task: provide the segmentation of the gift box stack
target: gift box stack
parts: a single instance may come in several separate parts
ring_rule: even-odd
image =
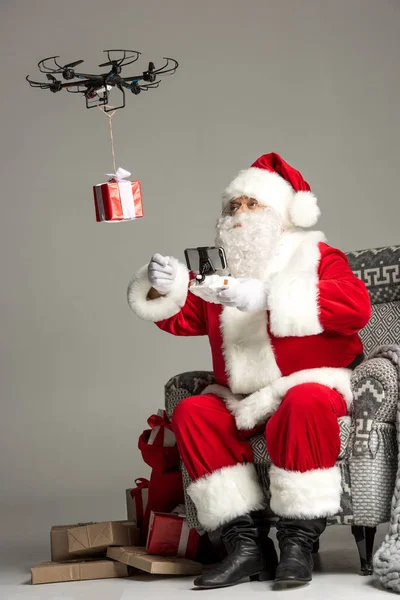
[[[38,584],[93,579],[127,577],[142,572],[160,575],[196,575],[202,572],[202,563],[199,550],[204,543],[195,529],[189,529],[185,517],[184,496],[179,456],[174,435],[165,411],[160,410],[148,419],[149,428],[143,432],[139,439],[138,446],[147,465],[151,467],[151,479],[137,478],[133,487],[126,490],[127,520],[96,523],[84,523],[52,527],[50,535],[51,545],[51,561],[31,568],[32,584]]]
[[[108,557],[140,570],[153,574],[194,575],[201,573],[202,565],[199,561],[199,533],[194,529],[189,529],[185,518],[184,497],[179,455],[171,425],[164,410],[160,409],[156,415],[152,415],[148,420],[149,429],[144,431],[139,439],[138,445],[145,463],[152,468],[150,480],[140,478],[135,480],[135,487],[126,490],[126,497],[128,518],[136,522],[141,532],[142,545],[133,547],[110,547],[107,553]]]
[[[107,558],[107,551],[111,546],[132,545],[139,543],[141,533],[135,522],[123,521],[110,521],[98,523],[81,523],[73,525],[56,526],[51,528],[50,536],[51,546],[51,561],[36,566],[31,569],[32,584],[51,583],[92,579],[126,577],[130,574],[127,566],[113,561]]]

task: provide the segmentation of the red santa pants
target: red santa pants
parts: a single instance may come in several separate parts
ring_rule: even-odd
[[[347,415],[346,402],[340,393],[326,386],[314,383],[305,383],[291,388],[284,397],[279,408],[264,426],[248,431],[238,431],[234,417],[229,412],[222,400],[213,394],[207,394],[189,397],[179,403],[173,414],[172,423],[181,457],[192,481],[187,491],[197,507],[199,521],[205,529],[212,530],[229,521],[250,511],[264,507],[264,496],[258,481],[253,462],[253,454],[249,441],[252,435],[265,431],[267,447],[272,463],[270,475],[271,508],[276,515],[292,518],[315,518],[334,514],[340,509],[341,478],[339,470],[335,465],[340,449],[338,418]]]

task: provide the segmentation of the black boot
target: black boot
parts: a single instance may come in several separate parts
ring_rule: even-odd
[[[267,572],[272,576],[267,579],[275,579],[277,566],[278,566],[278,558],[274,542],[269,536],[271,526],[269,521],[267,521],[262,511],[259,511],[250,513],[259,532],[259,536],[262,553],[267,562]]]
[[[272,540],[267,544],[265,538],[265,533],[261,534],[252,515],[249,514],[235,519],[221,528],[221,539],[229,555],[211,569],[195,579],[194,585],[203,588],[214,588],[225,587],[239,583],[246,578],[262,581],[274,579],[277,560],[276,552]],[[263,551],[268,551],[272,556],[266,556]],[[264,540],[261,546],[261,539]]]
[[[280,519],[277,524],[277,538],[279,542],[280,552],[280,562],[277,569],[275,581],[278,588],[307,584],[312,580],[313,561],[312,556],[313,546],[326,527],[326,519],[322,518],[321,519],[305,520],[300,520]]]

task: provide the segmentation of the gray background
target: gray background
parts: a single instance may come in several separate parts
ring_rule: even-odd
[[[2,1],[0,22],[1,66],[1,262],[1,359],[0,514],[3,541],[33,543],[47,539],[50,524],[125,517],[124,491],[136,477],[148,475],[137,449],[137,440],[150,414],[163,404],[163,383],[179,371],[210,367],[207,340],[172,338],[131,314],[126,302],[126,286],[133,272],[156,251],[182,258],[184,247],[212,243],[222,190],[239,169],[248,166],[260,154],[275,150],[302,172],[319,198],[323,216],[320,224],[331,244],[349,250],[399,243],[398,175],[399,171],[399,54],[400,4],[397,0],[246,0],[142,0],[44,0]],[[146,219],[112,226],[95,223],[91,185],[102,181],[112,165],[107,120],[97,109],[87,112],[80,97],[29,89],[24,75],[37,76],[36,64],[39,58],[58,53],[66,63],[83,57],[89,71],[102,61],[102,49],[123,46],[144,51],[144,61],[168,54],[180,60],[180,70],[157,90],[127,99],[127,107],[113,118],[118,163],[142,181]]]

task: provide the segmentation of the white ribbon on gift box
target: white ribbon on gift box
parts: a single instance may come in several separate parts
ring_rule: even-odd
[[[129,220],[136,218],[134,202],[133,202],[131,181],[126,181],[126,178],[130,177],[131,173],[123,168],[119,167],[116,171],[116,173],[111,174],[107,173],[106,175],[110,178],[110,181],[115,181],[117,182],[120,194],[121,204],[124,219]]]
[[[182,516],[182,526],[179,543],[177,552],[177,556],[180,557],[185,557],[187,550],[188,543],[189,539],[190,530],[187,523],[186,519]]]

